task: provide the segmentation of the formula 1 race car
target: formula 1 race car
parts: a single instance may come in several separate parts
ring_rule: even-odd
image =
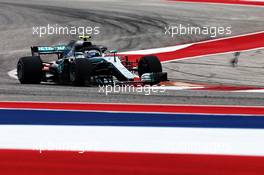
[[[82,36],[78,41],[70,41],[68,45],[46,46],[35,46],[31,47],[32,56],[24,57],[20,58],[17,64],[17,75],[21,84],[38,84],[42,82],[54,82],[60,84],[69,84],[78,86],[91,85],[101,85],[119,83],[123,84],[134,83],[140,83],[153,85],[163,81],[167,81],[167,73],[162,72],[162,67],[159,59],[155,56],[150,55],[148,56],[144,56],[135,62],[130,62],[127,56],[117,56],[117,50],[107,51],[107,47],[95,45],[87,40],[91,37]],[[57,55],[57,60],[50,62],[44,62],[41,57],[41,55],[47,55],[52,54]]]

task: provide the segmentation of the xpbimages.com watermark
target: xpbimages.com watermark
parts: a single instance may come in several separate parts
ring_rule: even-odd
[[[165,35],[168,35],[172,37],[175,37],[183,35],[204,35],[208,36],[208,35],[213,38],[215,38],[222,35],[222,36],[231,35],[232,33],[232,27],[230,26],[225,27],[217,26],[202,26],[202,27],[187,25],[177,24],[179,25],[175,25],[165,26]]]
[[[33,26],[32,29],[32,34],[37,36],[42,37],[46,35],[78,35],[82,36],[87,35],[96,35],[100,34],[100,27],[98,26],[64,26],[56,24],[52,25],[53,24],[48,24],[45,26]]]
[[[79,154],[82,154],[86,152],[86,151],[93,150],[94,148],[93,146],[85,144],[73,143],[69,143],[65,144],[61,143],[48,143],[50,142],[40,145],[34,145],[34,147],[32,148],[34,151],[38,151],[41,154],[47,151],[73,151]]]
[[[164,85],[159,85],[161,86],[155,85],[152,86],[148,85],[143,85],[145,86],[137,85],[138,86],[130,85],[121,85],[116,84],[112,85],[100,85],[99,88],[98,92],[100,93],[104,93],[106,95],[113,93],[135,93],[139,94],[150,95],[158,93],[164,93],[166,90]]]

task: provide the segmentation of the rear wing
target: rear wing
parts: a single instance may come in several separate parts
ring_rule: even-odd
[[[57,54],[58,56],[58,57],[65,51],[66,47],[65,45],[59,45],[55,46],[32,46],[31,49],[32,56],[39,56],[45,54]]]

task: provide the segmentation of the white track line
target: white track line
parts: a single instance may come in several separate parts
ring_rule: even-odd
[[[133,152],[156,153],[179,153],[202,154],[235,155],[245,155],[264,156],[264,142],[260,142],[264,137],[264,130],[258,129],[238,129],[194,128],[138,127],[123,127],[91,126],[36,126],[14,125],[5,125],[0,127],[0,136],[1,140],[0,145],[0,149],[16,149],[39,150],[84,151],[98,151],[121,152]]]
[[[187,44],[174,46],[159,48],[150,49],[140,50],[133,51],[121,52],[120,54],[134,55],[138,55],[153,54],[168,52],[171,52],[186,48],[194,44],[192,42],[191,44]]]
[[[235,92],[250,92],[253,93],[251,92],[258,93],[264,93],[264,89],[252,89],[248,90],[244,90],[232,91]]]
[[[18,79],[17,74],[17,69],[14,69],[12,70],[7,73],[9,76],[10,77],[14,79]]]

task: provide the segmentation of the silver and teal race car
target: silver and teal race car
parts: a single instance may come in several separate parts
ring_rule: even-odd
[[[66,45],[48,46],[35,46],[31,47],[32,56],[24,57],[20,58],[17,64],[17,72],[18,78],[21,84],[38,84],[42,82],[54,82],[60,84],[69,84],[79,86],[90,85],[121,84],[131,84],[135,83],[150,84],[152,85],[160,83],[162,81],[167,81],[167,73],[163,72],[161,64],[158,58],[152,55],[144,56],[135,62],[130,62],[127,56],[123,56],[117,55],[117,50],[108,51],[106,47],[92,44],[93,43],[87,40],[91,37],[82,36],[79,40],[71,41]],[[58,55],[54,62],[44,62],[41,56],[49,54]]]

